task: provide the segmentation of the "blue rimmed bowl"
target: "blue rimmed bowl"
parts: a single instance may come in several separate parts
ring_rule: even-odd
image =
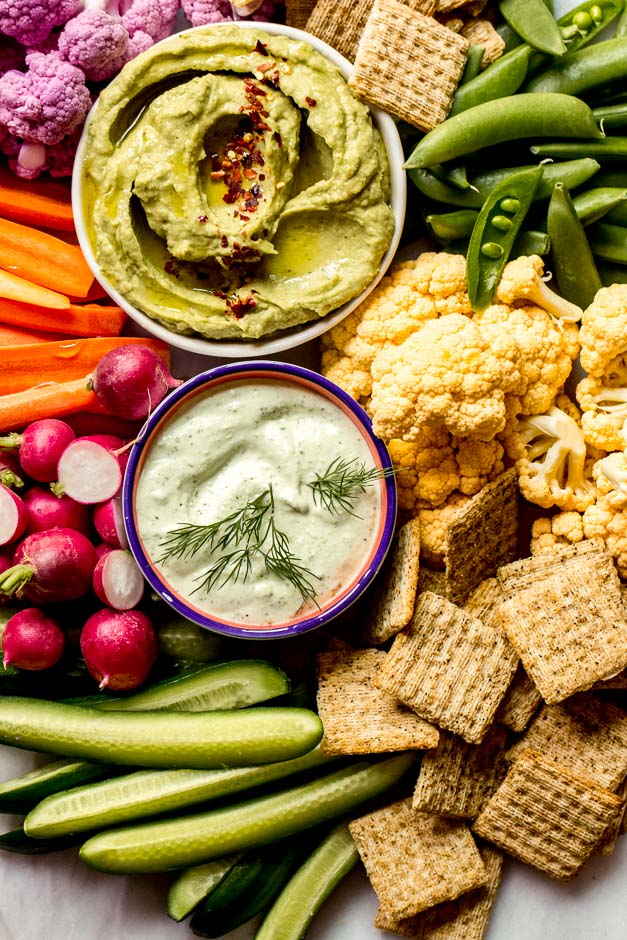
[[[123,485],[124,520],[130,548],[151,588],[179,614],[210,630],[236,638],[261,639],[291,637],[319,627],[344,613],[366,590],[383,564],[393,536],[397,509],[396,490],[390,457],[384,444],[374,435],[366,412],[338,386],[309,369],[290,364],[261,360],[222,365],[193,377],[171,393],[151,414],[131,452]],[[199,586],[191,588],[189,562],[164,563],[158,533],[169,533],[183,523],[210,524],[225,513],[215,505],[216,491],[203,490],[219,452],[230,453],[233,466],[220,466],[221,480],[242,482],[242,463],[250,446],[249,465],[257,466],[256,424],[251,432],[240,430],[233,412],[249,413],[244,403],[260,401],[258,393],[282,396],[282,409],[287,415],[301,399],[314,417],[298,418],[297,438],[319,412],[320,434],[311,441],[319,466],[327,466],[337,454],[338,443],[353,441],[365,464],[379,472],[368,485],[368,511],[357,515],[354,544],[350,521],[341,512],[337,516],[324,509],[323,534],[311,551],[330,558],[337,543],[345,546],[344,560],[330,571],[321,573],[333,587],[289,609],[278,605],[276,613],[256,617],[257,592],[278,595],[290,588],[282,584],[274,591],[256,580],[255,568],[246,578],[230,582],[228,590],[238,600],[231,611],[215,584],[209,595]],[[276,481],[260,473],[281,499],[281,479],[293,438],[279,439],[276,422],[263,434],[276,442]],[[295,509],[319,525],[323,509],[301,480],[290,499],[309,501]],[[205,445],[190,444],[190,460],[195,466],[193,479],[181,448],[188,427]],[[306,567],[311,563],[299,520],[296,535],[300,540],[295,556]],[[194,508],[191,521],[179,507]],[[173,499],[179,508],[168,515]],[[200,415],[208,423],[203,430]],[[336,538],[332,526],[338,525]]]

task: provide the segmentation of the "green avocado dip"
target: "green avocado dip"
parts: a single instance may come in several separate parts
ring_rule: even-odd
[[[187,30],[160,43],[132,60],[100,95],[89,122],[83,167],[84,214],[95,257],[110,285],[138,309],[175,332],[219,339],[255,339],[322,317],[358,295],[372,281],[391,242],[394,228],[388,162],[383,142],[366,106],[354,97],[338,69],[305,42],[228,24]]]

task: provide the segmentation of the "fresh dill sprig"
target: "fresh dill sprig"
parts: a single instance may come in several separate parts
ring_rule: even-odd
[[[316,474],[315,479],[307,484],[312,491],[314,502],[318,503],[331,513],[339,515],[342,511],[354,516],[353,505],[361,493],[365,492],[366,488],[378,480],[394,475],[395,471],[393,468],[368,467],[356,458],[349,460],[339,457],[332,461],[323,474]]]
[[[268,572],[292,584],[300,593],[303,600],[315,600],[316,594],[313,582],[320,579],[300,563],[299,559],[291,552],[287,535],[278,529],[275,522],[274,490],[270,487],[223,519],[206,525],[184,524],[170,531],[160,545],[165,551],[157,561],[162,562],[170,558],[189,559],[205,548],[223,553],[196,580],[200,582],[192,593],[202,590],[209,591],[215,586],[220,587],[229,582],[246,581],[252,572],[253,559],[260,556]]]

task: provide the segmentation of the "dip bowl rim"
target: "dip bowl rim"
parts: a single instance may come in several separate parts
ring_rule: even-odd
[[[326,398],[338,405],[344,413],[350,410],[360,430],[376,454],[383,469],[394,469],[386,446],[373,432],[369,416],[355,400],[337,385],[315,371],[299,365],[271,360],[256,359],[219,365],[194,376],[172,391],[154,410],[143,426],[130,452],[122,488],[122,512],[129,548],[150,588],[176,613],[210,631],[237,639],[258,640],[284,639],[314,630],[336,619],[347,611],[367,590],[380,570],[388,554],[394,536],[397,512],[397,494],[394,474],[382,479],[385,495],[379,515],[379,537],[372,550],[369,561],[358,573],[348,591],[340,592],[337,600],[317,613],[309,613],[287,624],[251,627],[214,619],[209,613],[204,614],[187,604],[181,596],[173,596],[172,589],[154,567],[142,546],[135,518],[135,499],[144,447],[152,442],[152,433],[181,400],[209,388],[219,380],[243,381],[249,373],[267,373],[270,379],[289,383],[294,379],[322,389]]]
[[[405,158],[401,138],[393,117],[381,109],[366,104],[375,125],[381,134],[388,159],[391,185],[390,205],[394,216],[394,230],[391,242],[373,279],[359,295],[324,316],[258,340],[222,340],[178,333],[157,322],[130,303],[103,273],[94,253],[85,222],[85,210],[83,198],[82,168],[87,144],[88,130],[98,102],[96,101],[87,116],[77,148],[71,185],[71,196],[76,234],[81,249],[87,263],[98,283],[135,324],[148,334],[184,351],[211,357],[230,359],[257,358],[282,352],[300,346],[317,338],[330,330],[357,308],[375,288],[390,267],[398,249],[405,220],[407,196],[407,178],[403,166]],[[351,63],[331,46],[306,31],[278,23],[250,21],[231,21],[208,25],[217,30],[234,25],[242,29],[250,29],[306,42],[338,68],[346,81],[353,69]],[[182,35],[209,28],[208,26],[197,26],[174,33],[155,44],[150,51]]]

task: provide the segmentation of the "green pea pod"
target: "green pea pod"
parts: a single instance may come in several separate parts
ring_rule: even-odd
[[[436,239],[445,243],[469,237],[472,231],[478,215],[477,210],[467,209],[462,209],[453,212],[427,215],[425,221],[428,227]]]
[[[624,161],[627,156],[627,137],[610,137],[599,140],[589,141],[585,140],[573,142],[558,141],[531,145],[530,151],[541,158],[568,159],[590,157],[602,161]]]
[[[466,63],[459,84],[463,85],[472,80],[479,74],[485,51],[484,46],[475,45],[471,45],[467,55]]]
[[[469,185],[467,177],[466,168],[462,163],[455,166],[449,165],[445,167],[441,166],[435,166],[430,168],[430,172],[438,179],[442,182],[458,189],[465,190],[469,188]]]
[[[618,264],[627,265],[627,229],[621,226],[599,221],[590,229],[590,246],[595,257]]]
[[[627,284],[627,266],[605,262],[598,263],[598,269],[601,280],[602,286],[610,286],[615,283]]]
[[[618,37],[627,36],[627,9],[625,9],[621,15],[616,27],[615,35]]]
[[[627,198],[626,198],[613,207],[604,217],[605,222],[615,225],[627,227]]]
[[[627,188],[595,187],[584,191],[573,197],[573,204],[578,218],[584,225],[591,224],[608,215],[614,209],[624,210],[627,205]]]
[[[522,230],[517,237],[509,257],[514,258],[525,255],[537,255],[544,256],[549,254],[551,245],[549,236],[546,232],[535,230]]]
[[[619,37],[597,43],[569,54],[549,68],[531,79],[524,87],[525,93],[559,93],[571,95],[582,95],[594,88],[624,78],[627,74],[627,37]]]
[[[551,55],[562,56],[566,51],[566,47],[558,26],[551,12],[546,6],[542,0],[502,0],[499,6],[502,16],[511,27],[517,33],[533,48]]]
[[[425,135],[416,146],[404,165],[408,168],[422,168],[445,162],[497,144],[530,137],[602,138],[602,134],[594,120],[591,109],[581,100],[570,95],[542,93],[538,94],[519,94],[483,103],[447,119]]]
[[[460,86],[455,93],[449,114],[449,117],[482,103],[515,94],[525,81],[527,75],[529,59],[531,52],[530,46],[525,45],[519,47],[514,55],[499,59],[488,68],[466,83]]]
[[[482,207],[472,232],[467,255],[467,274],[468,292],[472,308],[475,312],[481,312],[491,304],[503,270],[542,176],[542,167],[536,167],[511,174],[494,189]]]
[[[562,184],[557,183],[549,205],[547,220],[547,228],[552,247],[552,259],[555,277],[560,294],[566,299],[584,309],[591,303],[601,284],[592,253],[591,247],[581,222],[577,216],[569,192]]]
[[[627,102],[603,106],[592,109],[596,121],[601,125],[601,121],[604,129],[610,128],[627,126]]]

